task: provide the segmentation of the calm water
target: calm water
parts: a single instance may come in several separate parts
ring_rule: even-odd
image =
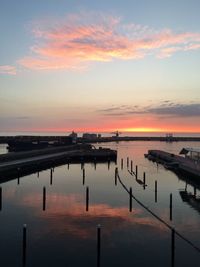
[[[27,223],[27,266],[34,267],[46,266],[51,267],[65,267],[96,266],[96,225],[101,223],[102,239],[101,267],[118,266],[170,266],[171,242],[171,234],[169,229],[157,220],[133,200],[133,211],[129,213],[129,196],[120,183],[115,186],[114,172],[116,167],[114,163],[109,166],[105,164],[97,164],[96,170],[94,164],[85,164],[86,175],[85,182],[83,186],[82,172],[80,164],[66,165],[55,168],[52,185],[50,185],[50,170],[42,171],[38,177],[34,174],[21,178],[19,186],[15,180],[1,184],[3,194],[2,209],[0,213],[0,249],[1,253],[0,266],[5,267],[15,267],[22,266],[22,224]],[[118,150],[118,161],[119,175],[127,187],[132,187],[134,195],[163,219],[174,227],[187,238],[200,247],[200,204],[183,202],[180,195],[180,190],[185,190],[186,182],[161,166],[147,160],[144,156],[148,149],[161,149],[178,153],[183,146],[200,147],[198,142],[193,143],[135,142],[120,142],[122,143],[100,144]],[[189,245],[178,237],[176,238],[175,266],[200,266],[200,254]],[[143,172],[146,171],[146,182],[147,186],[145,190],[128,171],[126,165],[126,156],[138,166],[139,178],[143,180]],[[171,192],[173,196],[173,221],[169,221],[169,198]],[[85,207],[85,198],[86,186],[89,186],[90,196],[88,213]],[[42,207],[43,187],[45,185],[47,194],[45,212]],[[155,204],[154,187],[155,180],[158,180],[158,202]],[[187,191],[193,193],[194,187],[188,184]],[[124,158],[124,167],[121,171],[121,158]],[[200,192],[197,188],[197,197],[200,197]]]

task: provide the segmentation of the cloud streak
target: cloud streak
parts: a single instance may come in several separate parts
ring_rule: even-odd
[[[6,65],[0,65],[0,74],[17,75],[16,74],[17,72],[15,67],[14,66]]]
[[[121,117],[126,116],[142,114],[150,114],[159,115],[163,117],[200,117],[200,103],[193,103],[185,104],[175,103],[168,101],[164,101],[159,104],[160,105],[154,106],[139,106],[141,107],[136,106],[130,107],[132,106],[116,106],[111,108],[107,108],[99,110],[97,112],[106,116],[123,116]]]
[[[57,20],[48,20],[35,23],[33,31],[35,39],[35,43],[30,50],[30,54],[19,60],[18,63],[26,68],[38,70],[59,69],[74,69],[86,67],[90,62],[110,61],[117,59],[126,60],[143,58],[149,55],[153,55],[159,58],[169,57],[178,51],[187,51],[200,49],[200,33],[188,32],[177,33],[169,29],[156,30],[144,25],[130,24],[124,24],[121,18],[111,16],[107,16],[90,12],[92,13],[82,13],[75,15],[68,15],[66,18]]]

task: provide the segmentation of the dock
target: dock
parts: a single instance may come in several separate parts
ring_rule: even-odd
[[[42,149],[35,150],[23,152],[14,152],[6,154],[0,155],[0,183],[8,180],[23,176],[43,170],[65,164],[78,163],[94,162],[95,163],[117,161],[117,151],[106,148],[102,148],[96,149],[92,145],[88,144],[80,144],[78,145],[62,146],[62,147]]]
[[[163,165],[168,169],[173,170],[171,171],[182,173],[191,176],[196,179],[197,182],[200,183],[200,162],[198,161],[196,161],[188,157],[184,157],[163,151],[159,150],[149,150],[147,155],[146,156],[148,159],[154,161]]]

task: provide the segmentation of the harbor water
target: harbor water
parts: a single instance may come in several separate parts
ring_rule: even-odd
[[[175,234],[175,253],[174,259],[176,267],[200,266],[200,254],[196,248],[200,248],[200,186],[190,181],[190,177],[179,176],[164,167],[145,158],[144,154],[150,149],[158,149],[177,154],[184,147],[200,147],[200,142],[146,142],[138,141],[135,142],[103,143],[95,146],[109,147],[118,151],[118,158],[117,165],[114,163],[84,164],[85,174],[83,178],[83,170],[80,164],[63,165],[55,168],[52,174],[49,169],[1,184],[2,194],[0,217],[0,249],[1,253],[0,266],[7,267],[16,267],[20,266],[35,267],[45,266],[52,267],[64,267],[97,266],[97,225],[101,225],[100,266],[104,267],[119,266],[132,266],[145,267],[149,266],[166,267],[171,266],[171,230],[162,222],[157,219],[136,201],[132,199],[132,209],[130,213],[130,199],[129,195],[118,179],[115,179],[115,169],[118,168],[119,177],[128,190],[132,188],[132,195],[165,222],[177,231],[182,237]],[[23,252],[23,227],[26,223],[26,258],[24,263]],[[172,208],[172,217],[170,221],[170,194],[172,194],[173,203]],[[131,174],[131,160],[133,172],[138,168],[138,178]],[[0,145],[1,154],[6,152],[6,146]],[[157,181],[157,195],[155,200],[155,181]],[[146,176],[145,187],[143,183],[144,171]],[[46,194],[44,207],[44,186]],[[85,198],[88,187],[88,199]],[[183,198],[183,192],[189,197]],[[86,206],[88,201],[88,211]]]

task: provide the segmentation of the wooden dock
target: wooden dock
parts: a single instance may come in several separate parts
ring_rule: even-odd
[[[147,155],[145,156],[149,159],[157,162],[158,163],[162,164],[168,169],[170,169],[176,172],[178,172],[186,174],[190,176],[196,177],[198,182],[200,183],[200,162],[198,161],[196,161],[190,158],[189,157],[185,158],[181,156],[170,153],[164,151],[158,150],[149,150]]]
[[[93,163],[117,161],[117,151],[105,148],[96,149],[87,143],[86,145],[76,145],[66,146],[55,148],[49,148],[45,149],[35,150],[24,152],[16,152],[0,155],[0,183],[8,180],[26,175],[46,169],[50,168],[64,164],[76,163],[95,162]]]

